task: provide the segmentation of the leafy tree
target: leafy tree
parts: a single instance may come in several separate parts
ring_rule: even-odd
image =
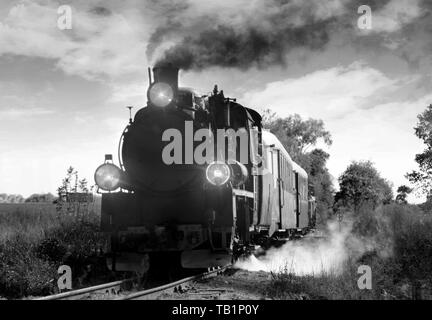
[[[0,203],[23,203],[25,199],[24,198],[22,195],[16,194],[9,194],[3,193],[1,194],[0,195]]]
[[[263,126],[277,136],[294,160],[301,163],[304,154],[321,139],[326,144],[330,146],[332,143],[331,135],[329,131],[325,130],[323,121],[310,118],[304,121],[299,114],[291,115],[285,118],[281,118],[269,110],[265,110],[263,117]]]
[[[413,189],[405,185],[401,185],[403,186],[398,187],[397,192],[398,193],[395,200],[396,200],[397,203],[402,204],[407,204],[407,197],[413,190]]]
[[[57,188],[58,195],[60,200],[65,201],[68,194],[71,193],[81,192],[82,193],[89,193],[94,187],[88,187],[88,183],[85,178],[79,179],[78,171],[71,166],[67,170],[66,177],[62,181],[61,186]]]
[[[78,181],[78,189],[82,191],[81,192],[87,193],[89,192],[88,183],[86,179],[84,178]]]
[[[341,206],[350,207],[357,211],[361,205],[368,204],[375,208],[380,204],[386,204],[392,202],[393,196],[391,185],[388,181],[381,177],[370,161],[362,161],[358,162],[354,161],[348,167],[345,171],[339,178],[339,182],[340,190],[336,193],[335,198],[336,207]]]
[[[415,135],[425,143],[426,147],[422,153],[416,154],[415,159],[419,166],[419,170],[407,174],[406,176],[411,183],[413,183],[418,192],[426,195],[430,200],[432,196],[432,104],[427,107],[425,111],[418,116],[418,122],[415,128]]]
[[[25,200],[26,203],[33,202],[48,202],[52,203],[54,201],[55,197],[53,194],[49,193],[45,194],[33,194],[26,199]]]
[[[313,194],[315,197],[317,205],[318,219],[317,223],[322,223],[328,218],[330,209],[333,205],[334,197],[333,198],[334,190],[331,176],[326,166],[327,161],[329,158],[329,154],[320,149],[315,149],[306,155],[309,159],[309,165],[306,169],[309,175],[309,183],[313,188]]]

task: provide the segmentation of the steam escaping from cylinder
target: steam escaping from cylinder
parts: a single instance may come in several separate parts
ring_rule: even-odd
[[[352,223],[347,223],[342,226],[337,222],[331,222],[328,226],[327,236],[323,237],[311,236],[307,236],[301,240],[289,241],[281,247],[268,250],[263,256],[259,257],[251,256],[236,263],[235,267],[250,271],[285,272],[297,275],[316,275],[328,273],[337,274],[342,271],[343,264],[348,257],[349,251],[346,246],[346,241],[350,234]]]

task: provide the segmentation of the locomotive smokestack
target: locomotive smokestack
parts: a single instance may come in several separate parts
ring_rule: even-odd
[[[171,64],[161,64],[154,67],[153,70],[154,82],[163,82],[168,84],[172,87],[174,91],[178,91],[178,78],[179,68],[175,67]]]

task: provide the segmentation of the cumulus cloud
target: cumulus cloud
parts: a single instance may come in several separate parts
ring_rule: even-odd
[[[405,26],[413,22],[419,18],[423,13],[420,0],[392,0],[386,4],[383,8],[374,13],[373,14],[373,22],[372,32],[393,32],[398,31]]]
[[[402,101],[394,101],[377,105],[371,109],[357,109],[344,118],[343,121],[329,121],[327,124],[333,135],[334,143],[330,149],[331,157],[328,164],[330,170],[337,178],[352,160],[372,160],[382,175],[393,183],[394,191],[402,184],[407,184],[404,175],[417,167],[414,158],[415,154],[421,152],[425,145],[414,135],[414,127],[417,122],[417,117],[432,101],[432,95],[429,94],[419,98]],[[415,202],[423,199],[410,199]]]
[[[365,105],[366,100],[381,95],[385,92],[393,91],[398,88],[398,84],[396,80],[389,78],[378,70],[372,68],[361,62],[356,62],[346,67],[339,66],[310,73],[298,78],[290,78],[282,81],[272,82],[267,84],[264,90],[245,94],[242,100],[249,105],[264,109],[271,106],[272,110],[282,115],[292,114],[294,112],[299,112],[304,115],[310,117],[321,117],[324,115],[334,118],[341,118],[348,114],[357,108]]]
[[[11,7],[4,21],[0,23],[0,54],[10,54],[53,59],[57,62],[57,66],[67,73],[92,79],[102,76],[116,77],[129,74],[142,72],[146,64],[145,55],[145,26],[133,15],[128,15],[122,11],[112,12],[108,8],[97,6],[81,1],[72,3],[72,30],[60,30],[57,26],[57,20],[60,16],[57,12],[59,4],[54,1],[22,1],[21,3]]]
[[[423,95],[417,98],[398,96],[399,91],[411,91],[407,86],[417,85],[422,80],[415,76],[393,78],[363,63],[355,63],[347,67],[336,67],[307,74],[303,77],[270,83],[263,90],[255,92],[246,92],[242,100],[247,105],[264,108],[269,108],[282,116],[297,113],[305,117],[322,119],[332,134],[334,143],[328,150],[331,155],[328,165],[333,176],[337,178],[352,160],[372,160],[383,175],[394,183],[395,188],[405,183],[404,174],[415,168],[414,155],[423,149],[420,139],[415,137],[413,128],[417,121],[417,114],[421,113],[432,101],[432,95]]]

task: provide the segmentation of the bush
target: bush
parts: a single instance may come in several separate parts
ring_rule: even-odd
[[[91,279],[95,281],[108,274],[104,259],[100,254],[105,241],[99,230],[99,216],[91,212],[86,212],[78,217],[62,212],[43,212],[27,210],[33,208],[21,207],[26,210],[15,210],[0,214],[0,231],[4,232],[0,241],[0,296],[11,298],[17,298],[30,295],[39,296],[57,292],[57,270],[60,265],[67,264],[72,268],[74,286],[83,285],[82,280],[88,280],[81,276],[93,277],[88,267],[90,264],[96,276]],[[41,210],[46,207],[38,206]]]
[[[47,233],[46,238],[37,245],[37,250],[38,256],[59,265],[65,264],[71,267],[73,275],[74,285],[81,285],[81,279],[83,275],[88,277],[93,273],[99,273],[103,274],[106,269],[105,263],[101,253],[105,242],[105,238],[99,231],[99,226],[95,219],[89,217],[87,218],[77,219],[73,218],[64,220],[60,226],[52,229]]]
[[[50,262],[40,258],[36,255],[34,245],[26,241],[20,236],[8,240],[3,244],[0,245],[0,292],[7,297],[15,298],[32,295],[47,295],[54,291],[55,280],[57,276],[55,265]]]
[[[55,238],[46,238],[41,241],[36,247],[35,251],[38,257],[50,261],[54,263],[58,262],[62,262],[68,250],[62,242]]]

